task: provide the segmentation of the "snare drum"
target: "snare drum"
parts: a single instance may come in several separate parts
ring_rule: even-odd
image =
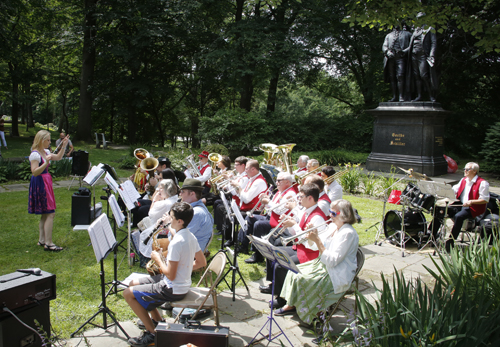
[[[435,202],[435,198],[433,195],[420,193],[412,202],[413,206],[420,208],[421,208],[427,211],[431,211],[433,207]]]
[[[413,209],[409,209],[405,211],[404,220],[405,218],[405,233],[414,238],[418,236],[420,232],[426,233],[426,227],[427,223],[425,218],[422,212],[418,210]],[[399,239],[397,235],[393,235],[402,230],[402,211],[392,210],[387,212],[387,213],[384,219],[384,231],[386,238],[390,238],[394,236],[394,238]]]
[[[419,188],[413,183],[409,182],[403,191],[401,195],[401,199],[404,203],[408,204],[412,203],[415,198],[417,198],[420,192]]]

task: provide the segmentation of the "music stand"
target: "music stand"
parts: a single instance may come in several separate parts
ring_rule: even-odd
[[[246,236],[251,240],[253,244],[262,255],[267,259],[272,262],[273,273],[272,290],[272,298],[274,298],[275,280],[275,270],[278,265],[294,273],[300,273],[300,271],[286,252],[282,252],[279,248],[272,245],[269,242],[257,237],[250,235]],[[278,324],[273,316],[274,300],[271,300],[271,310],[266,322],[250,342],[248,346],[252,345],[257,336],[261,335],[270,342],[283,334],[292,347],[292,343]],[[280,333],[273,337],[272,337],[272,327],[273,323],[280,329]],[[261,331],[269,324],[269,331],[268,335],[264,335]]]
[[[236,238],[234,251],[227,247],[224,252],[230,264],[229,270],[227,271],[219,282],[220,284],[223,280],[233,293],[233,301],[235,301],[235,296],[236,284],[241,280],[249,294],[249,289],[241,273],[237,262],[238,250],[238,239]],[[234,215],[237,218],[243,230],[246,230],[246,222],[243,218],[235,201],[233,199],[231,202],[231,206],[230,208],[224,196],[223,200],[226,208],[226,212],[231,223],[232,232],[234,233],[235,226]],[[232,271],[232,280],[231,285],[227,282],[226,277]],[[228,253],[232,254],[233,260],[232,262],[228,254]],[[240,278],[236,282],[236,274],[237,272]],[[230,213],[232,209],[233,213]]]
[[[124,333],[127,338],[130,338],[106,304],[106,288],[105,279],[104,260],[112,250],[116,247],[117,243],[115,238],[108,218],[106,214],[102,214],[89,226],[88,231],[94,251],[97,261],[100,262],[100,274],[101,294],[102,300],[100,305],[98,311],[83,324],[74,332],[69,336],[74,337],[85,325],[90,324],[105,330],[113,325],[115,325]],[[103,325],[98,325],[92,322],[96,316],[101,313],[103,314]],[[108,314],[114,323],[108,325],[107,320]]]

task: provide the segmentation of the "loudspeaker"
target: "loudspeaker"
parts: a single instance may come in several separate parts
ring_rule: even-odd
[[[89,168],[89,153],[85,151],[81,150],[78,150],[73,152],[72,169],[72,174],[75,175],[82,176],[86,176],[87,173]]]
[[[72,226],[79,225],[90,225],[91,219],[91,195],[82,196],[75,193],[72,196],[71,224]]]
[[[24,326],[11,315],[5,316],[0,321],[0,347],[21,346],[38,347],[42,347],[42,341],[38,335]],[[48,333],[49,338],[51,333],[50,326],[50,319],[49,300],[43,300],[38,304],[34,304],[25,306],[21,309],[14,310],[13,313],[22,321],[33,329],[38,330],[38,329],[34,321],[36,319],[42,327],[44,333]]]

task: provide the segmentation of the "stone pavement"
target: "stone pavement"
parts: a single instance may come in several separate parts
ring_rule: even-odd
[[[265,278],[258,281],[247,283],[250,290],[248,294],[243,286],[236,289],[236,301],[232,302],[232,293],[226,290],[218,295],[221,325],[230,329],[229,345],[235,347],[246,346],[264,325],[270,312],[268,305],[269,295],[260,293],[258,286],[265,283]],[[417,253],[415,248],[408,249],[405,253],[405,257],[401,257],[401,250],[395,246],[385,243],[380,246],[376,245],[370,245],[362,247],[366,257],[364,265],[360,273],[360,291],[372,301],[377,297],[373,285],[380,287],[380,273],[384,273],[385,277],[391,277],[395,270],[403,273],[405,277],[415,278],[418,276],[427,283],[432,284],[432,277],[428,274],[423,265],[436,269],[431,259],[432,249]],[[85,346],[85,338],[92,347],[117,347],[128,346],[125,336],[117,327],[113,326],[105,330],[98,328],[85,331],[82,336],[73,338],[68,341],[68,347]],[[294,346],[315,346],[312,342],[314,335],[307,333],[308,329],[301,326],[299,318],[294,316],[276,317],[278,323]],[[332,319],[331,324],[335,332],[342,332],[346,325],[346,319],[342,311],[338,310]],[[127,321],[120,323],[130,336],[138,336],[140,331],[133,321]],[[280,341],[286,346],[290,345],[282,335],[279,338],[271,342],[264,340],[253,346],[281,346]],[[348,311],[352,310],[354,306],[354,295],[349,295],[344,302],[342,309]],[[213,315],[202,322],[205,325],[214,325]],[[278,330],[274,324],[272,328],[273,336]],[[167,322],[173,322],[172,318],[167,318]]]

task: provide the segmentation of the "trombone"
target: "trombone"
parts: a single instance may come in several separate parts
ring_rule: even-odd
[[[330,218],[329,220],[317,226],[314,226],[295,235],[289,236],[291,237],[280,237],[283,246],[286,246],[291,240],[295,246],[296,245],[301,244],[307,240],[306,236],[309,232],[327,225],[332,222]],[[329,229],[327,228],[323,230],[318,233],[321,234],[325,232]]]
[[[323,164],[315,169],[301,176],[299,175],[295,175],[296,182],[302,185],[305,178],[313,174],[317,174],[321,172],[321,171],[324,167],[328,166],[327,164]]]

